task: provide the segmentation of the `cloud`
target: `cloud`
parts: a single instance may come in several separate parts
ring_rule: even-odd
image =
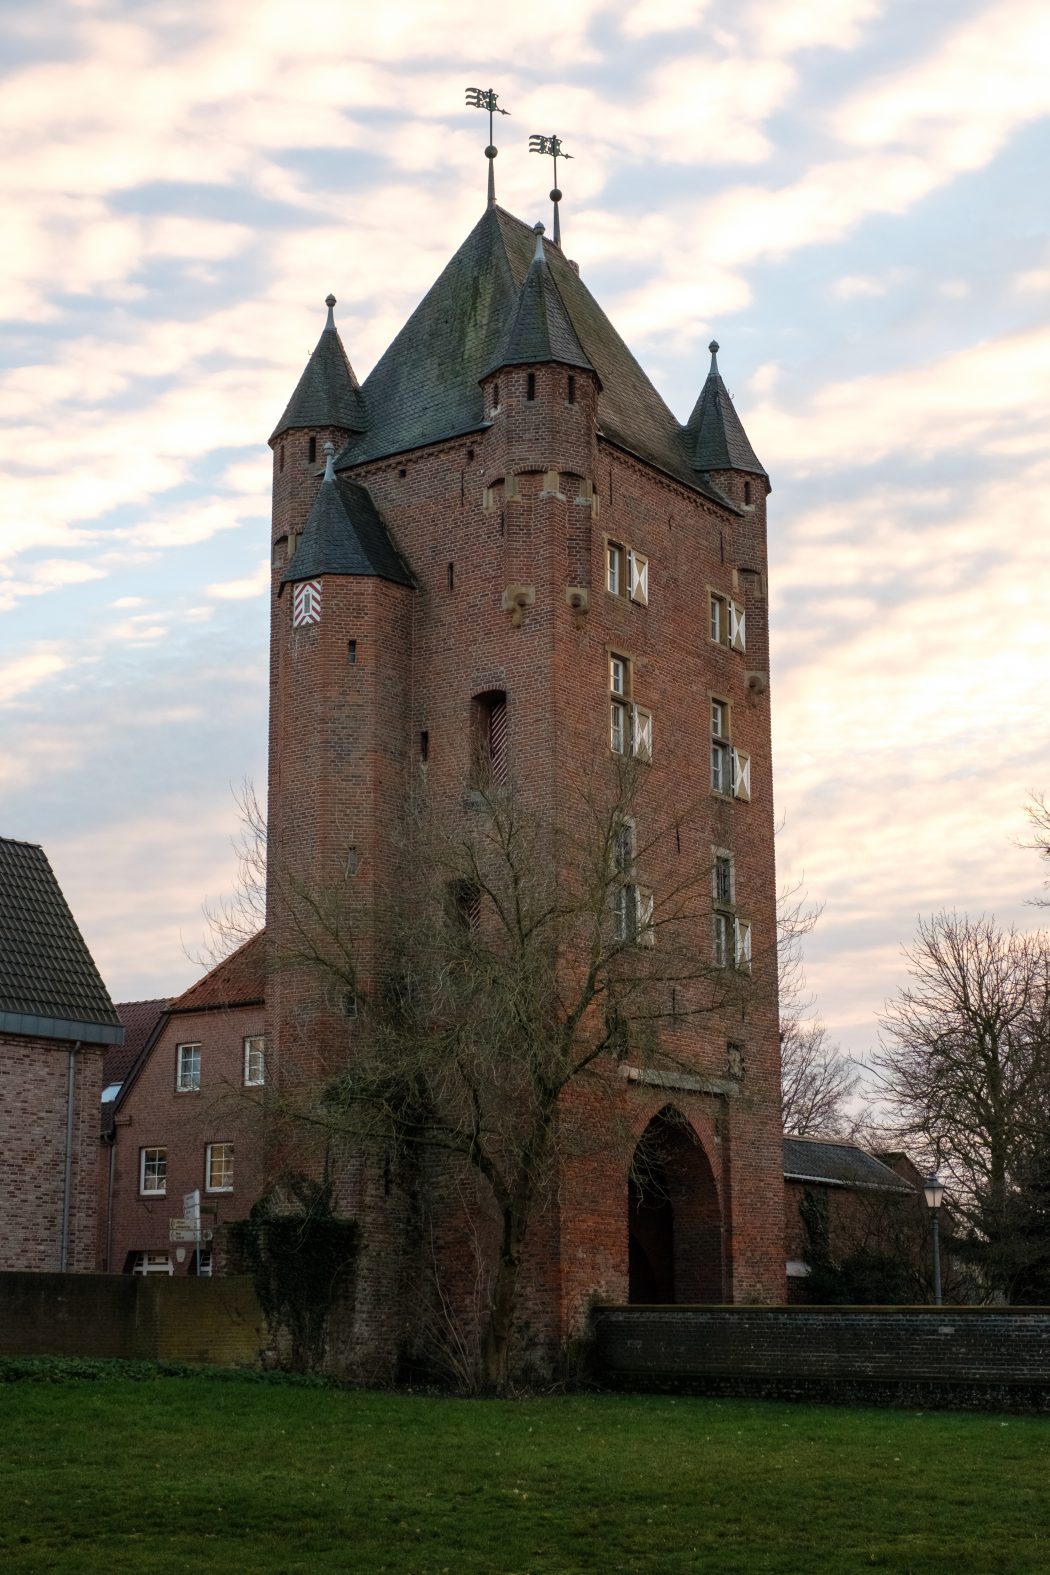
[[[269,591],[270,586],[271,572],[268,560],[262,558],[256,571],[251,575],[224,582],[209,584],[205,589],[205,593],[210,597],[221,600],[241,600],[260,597]]]
[[[0,706],[8,705],[33,689],[64,671],[67,665],[66,659],[56,651],[39,648],[29,653],[9,660],[0,667]]]

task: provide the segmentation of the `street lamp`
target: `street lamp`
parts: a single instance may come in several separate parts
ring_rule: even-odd
[[[940,1306],[942,1302],[938,1213],[943,1198],[944,1186],[936,1173],[930,1175],[924,1184],[924,1193],[926,1202],[931,1214],[934,1279],[934,1304]]]

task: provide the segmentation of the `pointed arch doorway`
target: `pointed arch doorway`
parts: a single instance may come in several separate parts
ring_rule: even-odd
[[[719,1303],[723,1301],[721,1209],[714,1175],[705,1150],[682,1112],[669,1105],[651,1120],[635,1149],[628,1180],[629,1302],[650,1304]]]

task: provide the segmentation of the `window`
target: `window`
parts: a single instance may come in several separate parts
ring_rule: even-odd
[[[530,402],[535,400],[536,394],[536,380],[535,373],[529,372],[527,375],[526,400]]]
[[[316,435],[311,435],[308,442],[308,462],[312,464],[316,462],[317,454],[317,440]]]
[[[735,939],[734,962],[737,968],[749,972],[751,965],[751,941],[752,931],[750,922],[738,918],[735,923]]]
[[[610,749],[618,755],[630,754],[641,760],[650,761],[652,757],[653,719],[650,712],[631,701],[633,682],[632,665],[629,658],[616,653],[609,653],[610,714]]]
[[[174,1270],[167,1252],[154,1252],[140,1251],[133,1255],[131,1271],[134,1275],[145,1276],[158,1274],[172,1277]]]
[[[472,772],[475,780],[480,784],[507,785],[509,768],[507,699],[504,691],[491,691],[476,697],[473,703],[473,749]]]
[[[166,1147],[148,1147],[140,1150],[140,1194],[144,1196],[164,1196],[166,1192]]]
[[[711,787],[714,792],[746,801],[750,801],[750,757],[736,749],[730,744],[730,708],[727,701],[711,698]]]
[[[712,871],[713,924],[713,959],[716,967],[740,966],[740,925],[735,914],[736,896],[735,864],[732,853],[724,849],[714,849]],[[748,961],[750,942],[748,938]]]
[[[205,1177],[207,1192],[224,1192],[233,1190],[234,1145],[230,1143],[215,1143],[207,1145]]]
[[[743,485],[744,495],[744,505],[749,507],[752,503],[752,484],[749,480],[745,480]]]
[[[625,549],[619,544],[609,542],[606,549],[607,565],[607,589],[612,595],[625,595],[626,578],[625,567]]]
[[[717,910],[713,916],[713,960],[716,967],[721,968],[732,966],[743,971],[749,971],[751,964],[751,922]]]
[[[421,730],[419,737],[419,757],[422,763],[427,763],[429,756],[429,735],[428,730]]]
[[[500,405],[500,386],[498,382],[493,385],[492,402],[492,406],[493,410],[497,410]]]
[[[633,879],[636,853],[636,830],[634,820],[626,819],[615,829],[613,851],[614,873],[618,881],[613,893],[614,931],[617,941],[653,945],[653,893],[636,884]]]
[[[455,927],[465,933],[470,933],[479,929],[481,916],[481,890],[477,884],[468,880],[459,880],[452,883],[448,889],[448,910],[450,919]]]
[[[199,1043],[177,1045],[176,1092],[200,1091],[201,1060],[201,1047]]]
[[[575,397],[576,383],[575,376],[570,374],[567,379],[567,403],[571,405],[575,404]]]
[[[710,637],[712,641],[739,651],[746,651],[746,618],[745,609],[733,601],[715,592],[710,593]]]
[[[732,854],[716,850],[713,867],[713,893],[715,905],[722,907],[732,906],[735,901],[735,876],[734,863]]]
[[[609,660],[610,668],[610,689],[613,695],[627,697],[631,695],[631,664],[629,659],[611,652]]]
[[[649,597],[649,559],[633,549],[609,540],[606,546],[606,578],[607,590],[612,594],[625,597],[641,605],[647,605]]]
[[[194,1253],[189,1270],[190,1274],[202,1277],[211,1277],[213,1273],[213,1260],[211,1248],[197,1248]]]
[[[244,1082],[246,1086],[262,1086],[265,1082],[265,1054],[266,1044],[264,1036],[249,1036],[244,1039]]]
[[[357,643],[355,639],[348,640],[347,653],[348,664],[355,665],[357,661]]]

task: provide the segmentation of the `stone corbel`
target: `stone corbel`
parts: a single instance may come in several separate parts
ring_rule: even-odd
[[[511,625],[516,628],[521,626],[524,609],[535,604],[535,587],[530,585],[510,585],[504,590],[501,601],[502,610],[511,612]]]

